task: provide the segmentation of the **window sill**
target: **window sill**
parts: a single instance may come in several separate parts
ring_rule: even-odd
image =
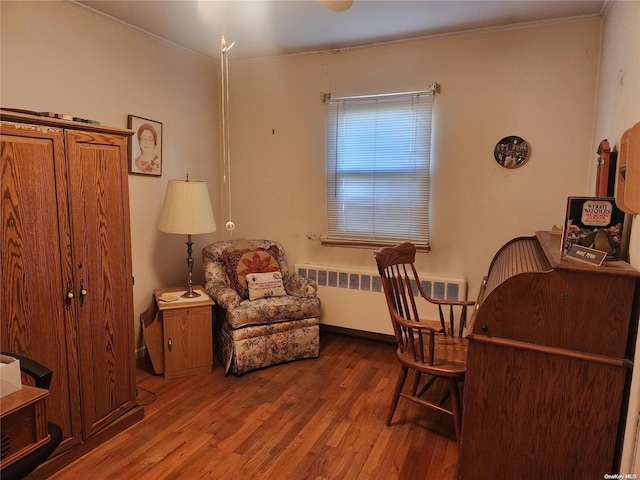
[[[341,247],[348,248],[371,249],[376,249],[384,247],[393,246],[397,245],[399,243],[387,242],[381,242],[358,240],[344,240],[323,238],[320,243],[324,246]],[[416,250],[422,252],[428,252],[431,250],[429,245],[420,245],[416,244]]]

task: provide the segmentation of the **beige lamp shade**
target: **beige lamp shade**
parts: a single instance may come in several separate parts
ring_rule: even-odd
[[[179,180],[170,180],[168,183],[158,225],[159,230],[163,232],[188,235],[209,233],[216,231],[216,224],[206,183],[201,181]]]

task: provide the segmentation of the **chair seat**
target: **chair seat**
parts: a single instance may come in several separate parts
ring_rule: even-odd
[[[272,297],[255,300],[245,300],[235,309],[228,311],[226,320],[230,329],[238,329],[253,326],[270,324],[288,321],[300,320],[311,317],[319,317],[321,310],[321,303],[318,297],[304,298],[288,295],[280,297]]]
[[[435,352],[433,365],[416,360],[411,352],[407,350],[403,351],[397,349],[397,357],[402,364],[408,367],[426,374],[435,375],[446,377],[459,377],[466,372],[467,339],[463,338],[447,336],[439,336],[435,346]],[[416,341],[416,347],[419,347],[419,342]],[[424,358],[428,358],[427,354]]]

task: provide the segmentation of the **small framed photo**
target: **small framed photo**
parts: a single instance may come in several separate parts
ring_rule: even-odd
[[[128,114],[128,128],[135,131],[129,143],[129,173],[134,174],[156,176],[162,176],[162,123]]]

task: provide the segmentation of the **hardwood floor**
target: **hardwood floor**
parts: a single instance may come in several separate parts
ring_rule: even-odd
[[[213,373],[168,380],[152,374],[149,365],[139,367],[137,375],[139,403],[149,403],[145,408],[145,419],[100,446],[54,475],[52,479],[239,479],[402,479],[449,480],[454,479],[457,451],[452,418],[401,399],[391,427],[386,427],[385,423],[399,368],[394,345],[322,332],[321,337],[321,354],[319,358],[299,361],[251,372],[241,377],[225,376],[222,367],[216,363]]]

